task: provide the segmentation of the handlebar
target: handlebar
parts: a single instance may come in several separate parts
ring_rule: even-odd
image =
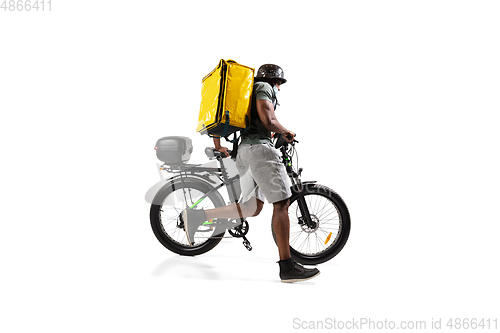
[[[291,135],[287,135],[286,138],[290,140],[292,137]],[[290,142],[295,143],[300,143],[296,140],[294,139]]]
[[[274,134],[275,144],[275,148],[277,148],[277,149],[285,145],[291,144],[294,145],[294,143],[299,143],[298,141],[294,139],[290,142],[286,141],[282,134],[276,133]],[[291,137],[289,134],[286,138],[291,139]]]

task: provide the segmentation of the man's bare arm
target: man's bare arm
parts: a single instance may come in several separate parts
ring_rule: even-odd
[[[278,133],[283,135],[287,140],[291,142],[296,134],[291,131],[287,130],[285,127],[280,124],[275,115],[274,108],[271,102],[267,100],[257,100],[256,104],[259,117],[263,126],[270,131]],[[286,136],[290,136],[290,134],[292,138],[290,139]]]
[[[220,138],[218,138],[214,137],[213,139],[215,148],[217,151],[222,152],[228,157],[230,156],[227,150],[229,149],[225,147],[222,147],[220,142]]]

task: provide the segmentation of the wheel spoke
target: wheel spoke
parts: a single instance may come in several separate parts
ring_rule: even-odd
[[[289,241],[290,245],[292,245],[293,246],[299,238],[300,237],[302,232],[299,232],[292,240],[292,237]]]
[[[332,205],[329,205],[328,202],[326,202],[322,209],[316,214],[320,220],[321,220],[324,213],[325,208],[326,209],[331,209],[336,207],[332,207]],[[327,201],[326,198],[325,201]]]

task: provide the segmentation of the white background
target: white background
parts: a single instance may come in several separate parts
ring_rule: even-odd
[[[499,314],[499,182],[498,125],[500,74],[500,5],[495,1],[174,1],[52,1],[52,12],[0,12],[0,33],[1,187],[1,330],[7,332],[189,332],[209,330],[221,332],[294,331],[294,318],[308,322],[329,319],[416,320],[443,320],[443,329],[448,318],[493,318]],[[334,189],[344,198],[351,212],[352,230],[348,244],[338,256],[320,267],[321,276],[301,284],[282,284],[278,278],[277,251],[270,233],[271,206],[267,205],[259,217],[251,219],[249,238],[255,250],[248,253],[237,239],[226,239],[211,252],[195,258],[179,257],[159,245],[149,226],[149,206],[144,199],[145,192],[159,180],[153,147],[158,138],[169,135],[189,135],[194,142],[193,164],[207,161],[202,152],[212,141],[195,133],[202,77],[215,67],[222,57],[256,68],[267,62],[281,65],[289,82],[280,91],[277,116],[283,125],[298,133],[300,161],[304,180],[316,180]]]

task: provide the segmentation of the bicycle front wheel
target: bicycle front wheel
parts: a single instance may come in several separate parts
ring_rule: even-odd
[[[187,240],[183,225],[179,218],[180,213],[185,209],[196,205],[195,209],[210,209],[224,206],[224,201],[222,196],[210,185],[204,182],[192,179],[166,184],[157,194],[150,210],[150,220],[153,231],[159,242],[168,249],[181,255],[190,256],[198,255],[206,252],[212,249],[220,242],[225,231],[224,228],[207,225],[200,226],[194,236],[194,245],[190,246]]]
[[[304,185],[303,193],[313,225],[308,227],[298,205],[299,193],[294,193],[290,199],[290,204],[288,209],[290,221],[290,247],[291,255],[294,260],[303,264],[310,265],[320,264],[329,260],[336,256],[344,247],[348,239],[350,231],[350,216],[346,205],[340,196],[328,187],[317,184],[313,184],[309,183]],[[274,231],[274,227],[272,227],[273,236],[276,243],[276,237]]]

